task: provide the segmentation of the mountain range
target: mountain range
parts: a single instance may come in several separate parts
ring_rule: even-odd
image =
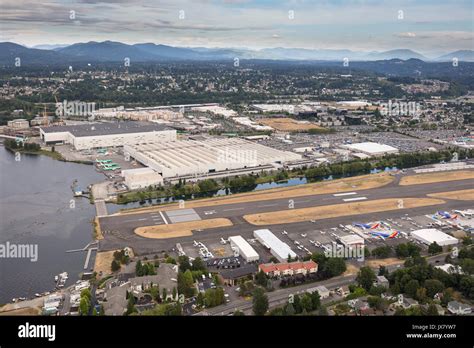
[[[122,62],[125,58],[129,58],[131,62],[150,62],[196,60],[224,60],[237,58],[244,59],[293,60],[342,61],[347,58],[351,61],[372,61],[398,59],[405,60],[416,59],[428,62],[442,62],[451,61],[456,58],[460,61],[474,62],[474,50],[461,50],[430,58],[409,49],[397,49],[381,52],[374,51],[370,52],[329,49],[274,48],[269,48],[258,50],[231,48],[209,48],[199,47],[195,48],[177,47],[151,43],[127,44],[119,42],[109,41],[98,42],[93,41],[85,43],[78,43],[70,45],[38,45],[32,48],[9,42],[0,42],[0,64],[9,66],[14,64],[17,57],[21,58],[22,64],[46,65],[64,63]]]

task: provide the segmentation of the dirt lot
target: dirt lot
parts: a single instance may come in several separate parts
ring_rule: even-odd
[[[393,177],[385,173],[380,174],[368,175],[355,177],[295,186],[291,187],[279,188],[232,195],[232,196],[212,198],[186,202],[186,208],[207,207],[217,206],[227,204],[241,203],[279,199],[292,198],[312,195],[345,192],[356,190],[365,190],[385,186],[393,181]],[[118,214],[130,214],[157,211],[173,210],[179,207],[177,203],[166,205],[156,206],[149,208],[141,208],[125,211]]]
[[[400,199],[395,198],[393,199],[383,199],[363,202],[339,204],[315,207],[296,209],[290,209],[282,211],[245,215],[243,219],[254,225],[267,225],[302,222],[312,220],[316,220],[346,216],[388,211],[402,209],[408,209],[417,207],[441,204],[446,202],[438,199],[418,198],[403,198],[403,208],[399,208],[399,203]]]
[[[397,258],[387,258],[383,259],[366,260],[366,265],[373,268],[376,268],[380,266],[386,266],[398,264],[402,264],[405,262],[404,261]]]
[[[134,232],[138,235],[146,238],[163,239],[187,236],[193,235],[193,230],[217,228],[220,227],[233,226],[232,222],[226,218],[218,218],[214,219],[211,219],[177,223],[173,224],[140,227],[136,228]]]
[[[264,125],[269,126],[279,131],[301,131],[311,129],[321,129],[322,127],[313,123],[305,122],[299,122],[293,119],[289,118],[263,118],[257,121]]]
[[[444,172],[424,174],[420,174],[403,177],[400,181],[400,185],[403,186],[423,184],[452,181],[462,180],[469,179],[474,179],[474,171],[454,171],[450,172]]]
[[[467,201],[474,200],[474,189],[470,189],[472,190],[466,190],[452,191],[437,193],[432,194],[428,194],[429,197],[442,198],[448,199],[457,200]]]
[[[114,250],[110,251],[102,252],[97,253],[95,260],[94,269],[94,271],[98,273],[102,272],[105,276],[105,274],[110,274],[111,272],[111,264],[114,258],[113,255],[115,251],[121,251],[119,250]]]
[[[29,308],[24,308],[8,311],[0,312],[0,316],[32,316],[41,315],[42,311],[39,307],[27,307]]]

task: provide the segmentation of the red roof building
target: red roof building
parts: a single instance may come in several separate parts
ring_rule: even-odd
[[[267,275],[271,277],[275,276],[290,275],[303,274],[303,275],[307,274],[316,273],[318,269],[318,265],[313,261],[307,261],[303,262],[280,263],[274,264],[276,263],[260,264],[258,269],[262,271]]]

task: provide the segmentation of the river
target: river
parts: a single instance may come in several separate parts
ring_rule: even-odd
[[[93,166],[58,161],[45,156],[23,155],[20,161],[15,161],[15,156],[2,146],[0,148],[0,243],[4,245],[8,242],[18,244],[36,244],[38,248],[38,260],[32,263],[29,259],[7,258],[0,258],[0,304],[8,302],[17,297],[34,297],[34,293],[48,291],[54,288],[54,276],[64,271],[70,273],[67,285],[76,281],[83,270],[86,252],[66,253],[67,250],[80,249],[92,241],[92,228],[91,221],[95,215],[95,209],[86,198],[73,198],[70,186],[74,179],[78,179],[78,185],[82,188],[104,179],[103,175],[96,172]],[[93,258],[88,266],[91,267]]]

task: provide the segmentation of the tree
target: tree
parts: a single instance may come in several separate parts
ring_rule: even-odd
[[[388,275],[388,271],[386,267],[382,265],[380,265],[379,268],[378,276],[379,274],[379,276],[383,276]]]
[[[113,260],[111,264],[111,268],[112,272],[116,272],[116,271],[120,270],[121,267],[120,263],[115,260]]]
[[[443,250],[441,246],[436,243],[436,241],[434,241],[434,242],[430,244],[428,248],[428,252],[432,255],[440,253]]]
[[[207,269],[205,264],[201,258],[199,257],[197,257],[193,260],[192,265],[192,269],[193,271],[197,271],[201,270],[202,271],[206,271]]]
[[[408,281],[404,288],[404,292],[409,296],[411,297],[415,297],[416,296],[416,292],[420,286],[419,282],[415,279],[411,279],[413,280]]]
[[[424,286],[426,288],[427,296],[431,298],[433,298],[435,294],[440,293],[444,290],[444,284],[440,281],[436,279],[430,279],[425,281]]]
[[[264,292],[262,288],[256,288],[253,293],[253,313],[257,316],[264,316],[267,311],[269,307],[268,298]]]
[[[370,307],[373,308],[380,310],[384,309],[385,305],[385,303],[383,299],[381,297],[377,296],[369,296],[367,299],[367,301]]]
[[[330,277],[338,276],[346,271],[346,265],[344,259],[336,257],[337,258],[329,258],[326,262],[324,266],[324,272]]]
[[[320,296],[320,295],[318,291],[315,291],[311,293],[312,307],[313,310],[319,309],[321,305]]]
[[[302,296],[301,301],[301,305],[302,309],[307,311],[308,312],[309,312],[313,310],[313,305],[311,295],[308,293],[306,293]]]
[[[426,312],[426,315],[431,316],[437,316],[439,315],[438,310],[435,304],[434,305],[433,303],[429,305]]]
[[[376,278],[376,276],[373,270],[369,267],[365,266],[365,267],[360,268],[356,280],[359,284],[361,286],[367,291],[371,288]]]
[[[181,272],[185,272],[186,270],[191,269],[191,265],[189,261],[189,257],[188,257],[184,255],[178,257],[179,269]]]
[[[415,298],[419,301],[424,301],[426,299],[427,293],[426,289],[427,288],[421,287],[417,289],[416,292]]]
[[[262,287],[266,287],[267,285],[267,281],[268,279],[265,273],[261,270],[256,274],[255,279],[256,284],[262,286]]]
[[[128,300],[126,313],[124,314],[129,315],[133,313],[137,312],[137,311],[135,307],[135,299],[133,295],[131,294],[130,293]]]
[[[233,316],[245,316],[245,315],[242,311],[238,310],[236,310],[235,312],[234,310]]]

